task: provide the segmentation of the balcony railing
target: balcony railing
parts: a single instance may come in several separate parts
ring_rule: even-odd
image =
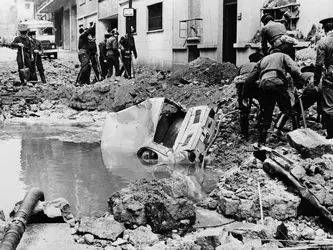
[[[200,39],[202,35],[202,25],[203,19],[201,18],[192,18],[194,19],[181,20],[179,24],[179,36],[180,38],[184,38],[187,40],[192,40],[196,39],[200,40]]]

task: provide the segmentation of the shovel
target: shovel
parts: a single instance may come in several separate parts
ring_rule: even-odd
[[[23,64],[23,68],[19,70],[19,73],[21,77],[21,79],[24,79],[24,81],[28,81],[30,77],[30,72],[29,68],[26,68],[25,65],[24,55],[23,48],[21,48],[22,58]]]

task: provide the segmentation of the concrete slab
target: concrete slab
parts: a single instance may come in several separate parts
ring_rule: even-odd
[[[20,243],[17,248],[17,250],[88,250],[103,249],[98,247],[90,245],[83,244],[79,244],[74,241],[74,237],[71,235],[71,231],[69,225],[65,223],[54,223],[50,224],[29,224],[22,238]]]

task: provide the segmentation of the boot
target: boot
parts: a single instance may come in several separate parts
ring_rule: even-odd
[[[259,130],[259,138],[258,145],[259,147],[263,145],[265,145],[267,136],[268,130],[267,128],[262,128],[262,126]]]
[[[273,131],[273,136],[281,140],[284,140],[282,130],[288,120],[289,120],[289,116],[285,115],[287,114],[282,114],[279,118],[275,126],[274,133]]]
[[[45,72],[40,72],[40,76],[43,83],[46,83],[46,79],[44,73]]]
[[[294,131],[295,130],[299,128],[300,120],[300,116],[298,115],[293,116],[291,117],[292,121],[292,125]]]
[[[326,130],[327,134],[326,139],[333,139],[333,118],[330,117],[327,122],[326,125]]]
[[[243,115],[241,114],[240,120],[240,124],[242,135],[243,135],[245,140],[247,141],[248,140],[249,124],[248,117],[247,115]]]

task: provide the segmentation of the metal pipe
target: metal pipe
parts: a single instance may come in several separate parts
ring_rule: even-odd
[[[32,212],[38,201],[44,201],[44,193],[38,188],[32,188],[26,195],[21,204],[13,220],[9,223],[4,236],[3,240],[0,245],[0,250],[15,250],[17,247],[25,231],[27,222],[30,217]]]

